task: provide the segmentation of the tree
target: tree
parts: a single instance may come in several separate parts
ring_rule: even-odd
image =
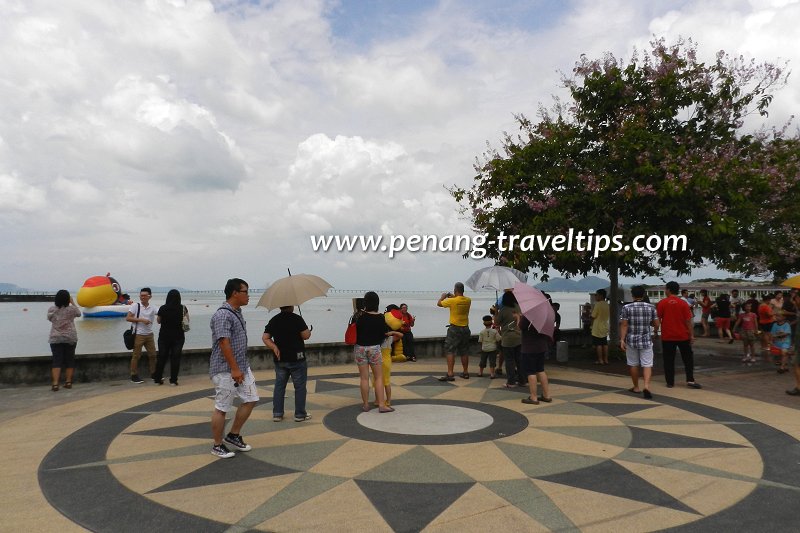
[[[581,56],[573,70],[573,77],[562,80],[572,100],[563,103],[557,99],[552,109],[540,108],[537,123],[517,114],[520,135],[504,135],[502,153],[491,149],[476,164],[475,184],[469,189],[455,187],[450,191],[471,218],[475,229],[498,243],[502,234],[541,237],[519,241],[514,249],[491,248],[488,256],[521,270],[537,269],[545,273],[552,268],[568,276],[607,271],[611,282],[612,317],[617,316],[617,276],[655,276],[667,269],[685,273],[709,260],[719,265],[731,259],[747,227],[752,227],[758,218],[757,203],[768,197],[771,184],[766,175],[787,181],[779,166],[765,154],[778,141],[782,132],[773,132],[773,142],[767,142],[767,133],[741,135],[745,119],[757,113],[765,116],[774,90],[786,82],[785,70],[767,62],[759,64],[719,52],[713,65],[698,61],[695,44],[684,39],[668,46],[662,38],[650,43],[649,55],[635,52],[627,64],[608,53],[600,61]],[[659,249],[641,253],[632,246],[637,235],[685,235],[687,247],[677,250]],[[611,241],[609,249],[576,242],[578,233]],[[544,242],[545,236],[571,236],[572,246],[568,249]],[[612,320],[612,338],[616,338],[616,320]]]

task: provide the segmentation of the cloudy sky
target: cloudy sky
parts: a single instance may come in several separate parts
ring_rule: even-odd
[[[474,159],[514,128],[513,113],[535,114],[539,102],[548,103],[579,55],[600,56],[605,50],[624,57],[656,36],[693,38],[708,59],[721,49],[761,60],[788,61],[795,71],[800,67],[800,0],[639,1],[635,0],[473,0],[113,0],[0,0],[0,281],[31,288],[78,288],[86,277],[111,272],[127,290],[146,284],[192,288],[222,288],[227,277],[239,276],[260,287],[292,270],[320,274],[338,288],[444,289],[490,262],[461,259],[460,254],[407,253],[390,260],[382,254],[314,253],[308,241],[311,234],[470,234],[445,186],[471,184]],[[794,74],[771,106],[771,119],[782,122],[800,108],[800,83]]]

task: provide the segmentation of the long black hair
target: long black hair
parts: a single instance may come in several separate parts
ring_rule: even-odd
[[[377,312],[379,307],[379,298],[378,294],[372,291],[368,291],[370,292],[365,293],[364,298],[365,311],[370,312]]]
[[[167,294],[164,306],[167,307],[174,307],[181,308],[181,297],[180,292],[176,289],[170,289]]]

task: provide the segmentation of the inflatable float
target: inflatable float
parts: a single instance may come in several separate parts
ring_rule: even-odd
[[[122,292],[119,283],[108,273],[104,276],[94,276],[87,279],[77,293],[77,303],[82,309],[83,315],[88,318],[110,318],[127,316],[129,305],[123,302]]]

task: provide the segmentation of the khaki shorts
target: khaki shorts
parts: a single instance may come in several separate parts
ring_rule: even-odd
[[[234,385],[234,381],[230,373],[226,372],[215,374],[212,378],[216,391],[214,400],[216,409],[226,413],[231,410],[234,399],[238,397],[242,403],[251,403],[260,401],[259,400],[253,372],[249,368],[244,374],[244,381],[238,387]]]

